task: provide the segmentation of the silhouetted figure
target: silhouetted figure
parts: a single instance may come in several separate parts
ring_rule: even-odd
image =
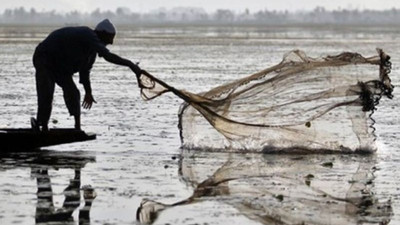
[[[37,193],[38,201],[36,211],[36,223],[55,221],[73,221],[72,213],[73,213],[75,209],[79,207],[80,203],[80,170],[76,169],[74,179],[71,179],[69,185],[64,191],[65,199],[62,208],[55,210],[53,199],[53,195],[50,178],[47,169],[39,169],[35,171],[37,180],[38,191]]]
[[[83,85],[85,92],[84,99],[82,105],[85,109],[90,109],[92,104],[96,102],[92,94],[92,90],[90,82],[90,71],[95,61],[97,55],[112,63],[129,67],[139,77],[142,71],[137,65],[130,61],[110,52],[106,47],[108,44],[112,44],[117,30],[107,18],[97,25],[94,30],[86,26],[76,27],[66,27],[54,31],[44,40],[37,46],[32,60],[36,70],[36,85],[38,100],[38,110],[36,119],[31,118],[32,126],[35,130],[40,130],[40,126],[44,132],[48,129],[48,123],[51,113],[55,83],[63,89],[63,96],[70,115],[74,116],[76,129],[81,129],[80,114],[80,93],[72,78],[73,74],[79,72],[79,82]]]
[[[80,204],[81,196],[80,198],[81,174],[80,169],[75,169],[75,175],[73,179],[71,179],[69,184],[63,193],[64,193],[65,199],[61,208],[55,209],[53,201],[53,195],[50,178],[47,169],[38,169],[33,171],[35,174],[37,180],[37,184],[38,188],[37,195],[38,200],[36,210],[36,217],[35,215],[36,223],[64,221],[73,221],[72,213],[78,208],[79,208]],[[97,195],[93,188],[89,185],[86,185],[82,187],[85,204],[83,208],[79,212],[79,224],[90,224],[90,211],[92,202],[96,197]]]

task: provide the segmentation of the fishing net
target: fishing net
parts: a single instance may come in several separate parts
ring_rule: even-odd
[[[142,97],[148,101],[166,92],[172,92],[186,102],[180,108],[179,119],[179,126],[183,148],[199,148],[211,150],[217,150],[271,152],[338,151],[342,152],[371,151],[376,151],[374,128],[375,121],[371,117],[382,96],[392,98],[393,87],[389,75],[391,67],[390,57],[381,50],[377,49],[378,55],[370,57],[364,57],[357,53],[344,52],[338,55],[315,58],[308,57],[304,52],[297,50],[287,53],[279,64],[238,80],[214,88],[208,92],[196,94],[183,90],[178,90],[144,71],[139,80]]]

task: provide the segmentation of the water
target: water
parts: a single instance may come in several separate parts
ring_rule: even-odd
[[[337,205],[341,218],[351,224],[364,219],[371,222],[390,219],[390,224],[400,223],[399,168],[400,156],[398,102],[398,91],[395,87],[394,100],[382,100],[375,114],[379,151],[371,156],[340,156],[336,155],[292,156],[249,154],[245,155],[201,152],[181,152],[180,145],[177,114],[181,100],[169,93],[146,103],[141,99],[134,74],[127,69],[110,64],[99,58],[94,66],[91,77],[94,96],[98,103],[82,114],[82,129],[97,133],[97,141],[50,147],[40,154],[12,155],[2,156],[0,163],[0,224],[34,224],[46,205],[51,205],[46,196],[53,196],[54,211],[48,211],[49,215],[66,210],[63,190],[71,184],[70,180],[79,172],[81,185],[91,185],[97,194],[90,209],[90,221],[94,224],[136,224],[136,211],[143,199],[159,202],[167,208],[161,211],[154,224],[268,224],[266,215],[278,215],[282,218],[305,218],[312,223],[317,223],[318,208],[337,209],[332,198],[330,203],[310,192],[309,187],[324,191],[331,195],[339,197],[350,196],[355,178],[356,183],[371,190],[367,195],[384,206],[389,205],[394,209],[392,217],[390,212],[365,218],[350,212],[347,205],[339,200]],[[391,75],[394,86],[399,83],[399,38],[398,27],[337,27],[333,26],[273,27],[242,27],[174,26],[166,27],[150,26],[146,27],[118,27],[119,33],[110,50],[134,61],[140,61],[140,66],[175,87],[197,93],[255,72],[280,62],[284,53],[293,49],[301,49],[311,56],[318,56],[346,51],[355,51],[367,56],[376,54],[374,48],[379,47],[392,57],[393,69]],[[34,74],[31,58],[35,47],[54,27],[18,27],[2,26],[0,30],[0,127],[29,127],[29,118],[36,114],[36,98]],[[57,87],[50,127],[73,127],[73,119],[69,117],[62,98],[62,91]],[[233,179],[228,183],[224,182],[221,191],[211,195],[199,191],[199,184],[215,176]],[[85,202],[82,195],[79,200],[80,204],[72,213],[69,224],[77,224]],[[199,197],[194,201],[172,207],[168,205],[187,199],[194,195]],[[38,187],[51,185],[52,192],[38,195]],[[324,223],[337,224],[341,222],[332,218],[325,219]],[[305,179],[309,174],[313,175],[310,186],[305,185]],[[301,199],[314,199],[318,204],[305,203]],[[288,205],[298,206],[288,209]],[[85,219],[82,212],[81,222]],[[230,173],[219,173],[226,170]]]

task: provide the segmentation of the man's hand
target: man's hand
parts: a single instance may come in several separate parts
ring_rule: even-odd
[[[135,73],[138,80],[139,80],[141,73],[142,75],[142,71],[141,69],[137,64],[133,63],[130,65],[130,69]]]
[[[82,105],[84,109],[91,109],[93,103],[97,103],[94,99],[92,95],[90,94],[85,94],[84,99]]]
[[[140,78],[143,73],[143,71],[137,64],[133,63],[130,66],[130,68],[136,75],[139,88],[143,88],[143,85],[141,83]]]

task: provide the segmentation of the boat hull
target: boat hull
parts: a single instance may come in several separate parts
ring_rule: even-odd
[[[78,142],[87,141],[96,139],[96,135],[91,133],[86,133],[83,131],[72,129],[51,129],[46,132],[36,132],[31,129],[19,128],[21,129],[0,129],[0,148],[1,152],[31,151],[39,150],[42,147]]]

